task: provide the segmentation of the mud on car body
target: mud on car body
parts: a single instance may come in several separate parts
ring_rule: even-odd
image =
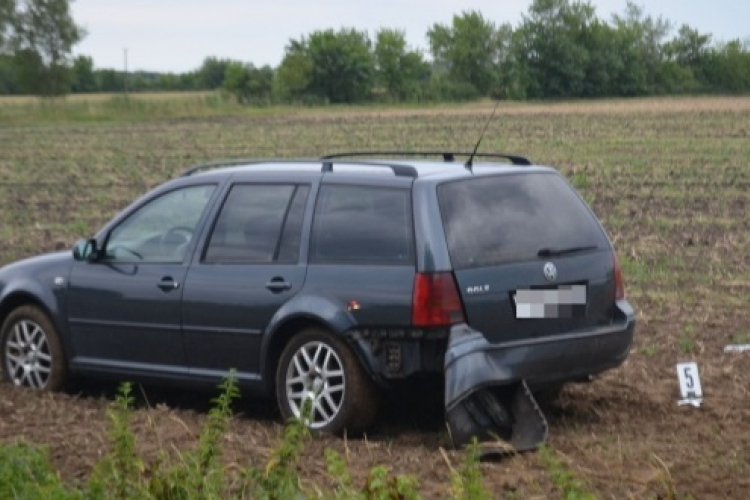
[[[633,337],[634,314],[624,295],[622,276],[611,242],[589,207],[558,172],[512,155],[477,155],[511,163],[456,163],[459,153],[444,152],[441,161],[416,158],[414,153],[388,153],[371,160],[363,153],[335,155],[318,160],[238,161],[201,165],[158,187],[125,209],[92,238],[78,242],[73,250],[24,260],[0,268],[0,361],[7,382],[43,390],[60,389],[70,373],[195,386],[213,386],[233,368],[246,393],[276,396],[283,417],[298,416],[306,399],[313,399],[310,427],[325,432],[360,431],[371,425],[376,415],[379,393],[396,380],[427,372],[446,373],[446,406],[473,420],[464,428],[468,433],[499,400],[486,395],[489,388],[525,386],[531,391],[585,378],[618,365],[626,358]],[[497,425],[513,425],[511,419],[495,418]]]

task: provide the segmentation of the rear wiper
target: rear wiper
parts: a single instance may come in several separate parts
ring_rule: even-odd
[[[543,248],[538,251],[537,254],[540,257],[544,257],[557,256],[591,250],[598,248],[596,245],[590,245],[586,246],[580,246],[565,248]]]

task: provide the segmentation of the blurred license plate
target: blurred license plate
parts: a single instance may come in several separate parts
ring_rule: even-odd
[[[513,297],[515,302],[516,318],[521,319],[566,318],[585,317],[587,300],[586,285],[563,285],[552,289],[543,289],[517,290]]]

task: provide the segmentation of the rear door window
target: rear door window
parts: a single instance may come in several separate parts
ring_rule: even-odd
[[[222,208],[213,230],[204,258],[205,263],[251,263],[296,262],[298,259],[305,204],[309,190],[309,185],[239,184],[232,187]]]
[[[362,263],[385,264],[410,264],[414,261],[411,201],[410,190],[367,186],[331,185],[322,186],[318,197],[313,226],[311,246],[311,261],[321,263]]]
[[[478,176],[470,179],[446,183],[438,186],[439,205],[453,267],[457,269],[498,264],[539,258],[538,253],[542,249],[559,250],[578,248],[593,249],[608,248],[608,240],[593,214],[563,178],[553,173],[530,173],[516,175]]]

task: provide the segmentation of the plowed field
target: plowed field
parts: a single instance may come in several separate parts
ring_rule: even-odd
[[[581,191],[609,231],[622,262],[629,299],[638,312],[637,339],[627,363],[589,384],[568,387],[549,410],[550,443],[567,465],[600,498],[669,498],[673,489],[679,497],[750,499],[750,353],[724,353],[726,344],[750,344],[750,98],[709,98],[517,105],[500,105],[480,149],[525,154],[538,163],[557,166]],[[40,252],[68,248],[78,238],[88,236],[136,196],[192,164],[207,160],[242,157],[308,157],[347,150],[378,149],[471,149],[493,106],[489,104],[425,109],[352,109],[270,113],[220,118],[129,123],[64,123],[16,126],[0,123],[0,264]],[[0,384],[0,441],[22,438],[48,446],[55,465],[66,480],[83,482],[108,446],[105,413],[116,387],[83,381],[67,394],[37,394]],[[302,461],[302,477],[318,478],[325,468],[322,450],[330,446],[346,454],[356,475],[362,478],[373,465],[386,464],[396,472],[416,475],[426,498],[446,497],[450,481],[450,467],[459,464],[460,452],[440,453],[447,439],[434,398],[412,403],[409,399],[393,402],[367,440],[315,439]],[[153,455],[159,447],[183,449],[194,446],[210,395],[146,387],[136,412],[136,428],[143,451]],[[225,443],[228,463],[261,463],[278,441],[281,427],[271,401],[241,400]],[[486,483],[497,497],[544,498],[560,496],[548,472],[534,453],[482,465]],[[678,407],[679,393],[675,363],[697,361],[704,390],[702,407]]]

